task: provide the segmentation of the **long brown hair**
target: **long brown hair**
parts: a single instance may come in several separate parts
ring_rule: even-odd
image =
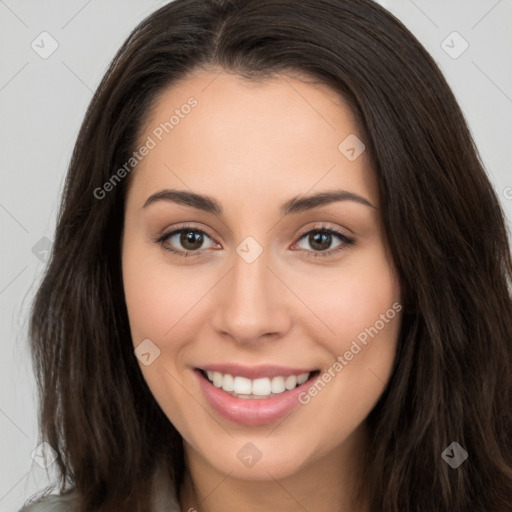
[[[363,127],[366,146],[379,181],[384,225],[404,293],[405,308],[393,374],[381,398],[366,420],[370,436],[360,496],[373,512],[449,511],[453,512],[509,510],[512,499],[512,303],[510,289],[512,264],[503,211],[483,168],[461,110],[435,62],[403,24],[371,0],[175,0],[146,18],[131,34],[113,60],[87,110],[71,160],[56,229],[53,254],[33,305],[31,320],[31,346],[39,390],[41,438],[57,450],[61,491],[75,489],[83,511],[148,511],[150,506],[149,484],[157,466],[163,464],[176,491],[183,480],[184,466],[182,438],[154,400],[134,357],[123,290],[120,250],[126,180],[100,199],[94,194],[130,157],[136,147],[141,127],[158,94],[197,68],[218,66],[256,80],[294,70],[332,87],[348,101]],[[442,451],[454,441],[467,451],[469,459],[455,470],[442,459]]]

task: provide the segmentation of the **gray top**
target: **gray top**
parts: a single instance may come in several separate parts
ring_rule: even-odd
[[[72,492],[65,496],[49,495],[34,502],[19,510],[19,512],[74,512],[78,509],[76,502],[76,493]],[[155,505],[151,512],[180,512],[180,507],[175,494],[171,486],[167,484],[163,478],[157,477],[154,485]]]

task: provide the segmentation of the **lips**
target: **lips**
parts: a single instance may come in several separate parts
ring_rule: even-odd
[[[298,397],[305,388],[311,385],[312,381],[321,371],[301,368],[289,368],[274,366],[246,367],[238,365],[208,365],[194,370],[200,389],[214,411],[224,418],[236,423],[249,426],[265,425],[276,421],[284,417],[292,411],[299,403]],[[234,389],[230,391],[223,390],[228,376],[227,389],[231,389],[230,383],[243,393],[236,393]],[[215,375],[216,385],[212,382]],[[219,378],[223,378],[220,386]],[[297,381],[299,375],[301,379]],[[269,394],[269,384],[271,389]]]

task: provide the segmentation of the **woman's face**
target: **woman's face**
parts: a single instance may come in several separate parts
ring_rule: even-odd
[[[133,342],[143,375],[162,410],[182,435],[189,458],[219,472],[246,479],[282,478],[332,457],[347,455],[363,430],[363,422],[380,397],[391,374],[401,319],[400,292],[386,244],[379,206],[378,182],[359,139],[363,138],[346,103],[328,87],[283,76],[256,84],[233,74],[202,71],[166,91],[155,104],[137,149],[140,161],[132,172],[126,203],[122,249],[123,279]],[[321,193],[327,194],[316,201],[309,198]]]

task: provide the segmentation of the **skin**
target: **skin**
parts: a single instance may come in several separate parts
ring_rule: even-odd
[[[236,362],[247,365],[274,364],[291,367],[327,369],[350,348],[352,341],[400,299],[400,288],[389,253],[379,207],[378,182],[365,151],[352,163],[337,148],[350,133],[362,137],[348,105],[329,87],[286,74],[257,83],[219,69],[195,71],[188,79],[165,90],[154,105],[141,136],[142,142],[192,95],[199,103],[138,164],[129,179],[122,244],[123,280],[134,347],[149,338],[161,353],[149,366],[138,364],[158,404],[183,437],[188,471],[179,497],[183,512],[192,507],[202,512],[259,511],[362,511],[353,501],[357,465],[366,442],[365,419],[380,397],[392,371],[401,319],[400,312],[306,405],[299,405],[282,421],[251,428],[223,419],[208,405],[192,369],[209,363]],[[375,208],[352,201],[342,201],[282,217],[278,207],[293,197],[340,188],[365,197]],[[215,198],[223,206],[223,216],[162,200],[143,207],[150,194],[170,188],[192,191]],[[304,235],[322,224],[352,236],[357,243],[348,246],[334,234],[324,253],[342,247],[342,251],[326,256]],[[186,223],[207,232],[202,245],[182,245],[179,234],[161,244],[154,242],[160,235]],[[264,248],[262,254],[250,265],[235,250],[250,235]],[[253,468],[246,467],[235,455],[249,441],[263,454]],[[165,248],[203,253],[180,258]]]

